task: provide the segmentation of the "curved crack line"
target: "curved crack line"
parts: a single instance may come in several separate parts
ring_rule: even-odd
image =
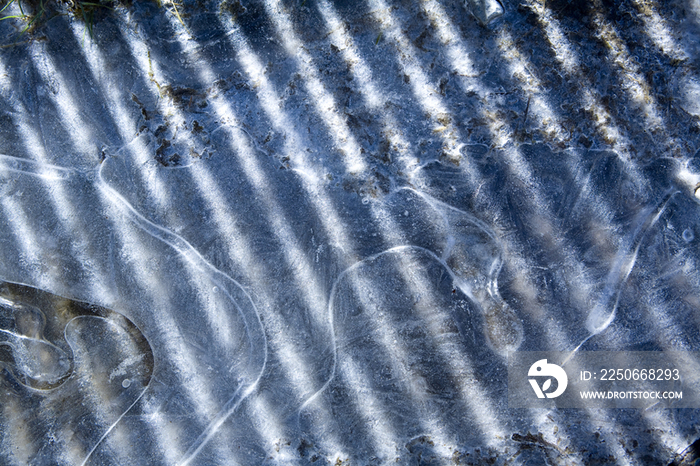
[[[4,171],[29,175],[34,176],[48,180],[67,180],[76,172],[71,169],[23,158],[0,154],[0,174]]]
[[[64,349],[45,338],[46,317],[44,312],[34,306],[15,302],[0,296],[0,315],[8,311],[12,316],[14,331],[7,328],[0,328],[0,345],[9,347],[13,355],[14,361],[13,367],[22,375],[14,374],[20,384],[33,391],[44,392],[60,387],[72,375],[74,368],[73,360]],[[30,321],[31,328],[26,328],[26,320],[23,331],[18,330],[18,317],[22,315]],[[49,357],[46,352],[47,348],[53,352],[53,357]],[[54,369],[62,369],[58,374]],[[51,371],[47,366],[54,366]],[[3,338],[6,334],[7,340]]]
[[[6,329],[0,329],[0,335],[8,335],[20,341],[38,343],[59,352],[67,359],[69,366],[48,388],[38,388],[21,380],[18,382],[28,390],[45,395],[57,391],[76,376],[76,348],[73,339],[69,337],[69,329],[73,323],[80,319],[100,319],[131,334],[131,330],[136,330],[140,336],[145,338],[142,332],[129,319],[118,313],[102,307],[89,305],[85,308],[80,309],[81,312],[97,310],[98,314],[83,314],[72,318],[63,324],[63,338],[68,347],[61,348],[45,338],[44,334],[46,319],[45,310],[36,306],[36,300],[30,298],[32,305],[27,302],[10,300],[0,296],[0,306],[14,314],[22,311],[34,314],[35,319],[40,318],[41,322],[34,321],[35,328],[27,331],[32,332],[38,336],[31,336]],[[106,429],[82,461],[81,466],[85,465],[93,453],[107,436],[142,397],[150,384],[151,375],[149,370],[148,382],[135,401],[118,414],[117,419],[108,426],[100,425],[98,431]],[[8,345],[16,356],[18,351],[21,357],[22,350],[17,348],[12,342],[2,341],[0,345]],[[18,370],[28,377],[34,380],[39,380],[28,372],[28,367],[19,367]],[[128,328],[114,320],[112,316],[117,316],[134,327]],[[28,284],[12,284],[38,291],[43,294],[48,292],[41,291]],[[38,356],[42,364],[50,364],[45,357]],[[69,300],[74,303],[87,304],[71,300]],[[39,351],[35,347],[29,350]],[[15,360],[15,365],[20,365]]]
[[[96,187],[134,222],[143,231],[171,247],[199,271],[210,274],[210,280],[221,289],[236,309],[243,320],[247,338],[250,345],[249,354],[249,364],[253,362],[257,355],[262,355],[262,364],[255,379],[246,384],[242,383],[192,445],[186,452],[179,465],[184,466],[190,463],[216,434],[225,421],[234,413],[243,400],[255,391],[265,370],[268,358],[267,349],[267,339],[259,313],[249,294],[239,282],[215,267],[209,262],[187,241],[182,237],[165,228],[150,221],[141,214],[120,194],[114,189],[109,186],[102,176],[103,163],[98,171]],[[226,285],[230,285],[240,290],[248,301],[250,306],[239,306],[238,302],[232,297]],[[259,333],[258,338],[253,338],[253,332]],[[258,339],[263,341],[256,346]],[[254,324],[256,329],[251,329]]]
[[[449,218],[442,209],[447,209],[466,216],[466,220],[478,228],[490,238],[498,250],[498,256],[493,262],[488,272],[487,292],[489,297],[475,295],[470,287],[463,278],[458,275],[448,263],[449,255],[455,243],[454,237],[451,236],[447,238],[448,245],[439,257],[435,252],[424,247],[412,245],[402,245],[393,247],[367,257],[351,265],[340,273],[333,283],[331,288],[328,309],[328,319],[331,330],[331,347],[333,358],[330,377],[321,388],[309,397],[299,408],[297,412],[297,425],[301,426],[301,417],[302,411],[322,394],[330,385],[336,376],[338,360],[338,351],[335,320],[334,316],[335,312],[334,307],[338,286],[347,275],[367,262],[372,261],[384,255],[409,250],[421,251],[443,266],[453,281],[468,298],[479,307],[486,324],[487,316],[484,307],[484,301],[489,298],[493,301],[502,300],[497,289],[497,277],[502,265],[502,250],[494,232],[485,223],[466,212],[437,200],[426,194],[409,187],[401,187],[397,191],[406,190],[417,194],[432,208],[439,213],[448,230],[452,229]],[[522,323],[516,329],[516,340],[515,347],[519,346],[523,338]],[[487,330],[486,336],[489,341],[490,337]]]
[[[615,318],[620,295],[634,267],[640,249],[649,231],[657,222],[665,210],[670,201],[679,191],[673,188],[668,190],[655,207],[648,207],[639,222],[627,243],[620,247],[616,255],[612,266],[608,274],[602,296],[587,317],[586,326],[590,334],[580,342],[563,363],[565,363],[590,339],[608,328]]]
[[[504,252],[496,234],[486,223],[467,212],[438,200],[427,194],[412,188],[405,187],[399,189],[411,191],[420,197],[436,212],[440,215],[448,232],[446,246],[440,257],[447,267],[456,277],[454,281],[457,287],[475,303],[479,306],[485,320],[487,341],[491,344],[494,351],[503,356],[519,347],[523,338],[523,330],[521,321],[500,295],[498,288],[498,278],[504,262],[503,256]],[[464,246],[476,246],[464,241],[458,241],[460,235],[464,233],[463,229],[468,225],[476,227],[479,232],[487,235],[489,240],[489,246],[495,249],[493,259],[488,267],[488,271],[479,270],[486,279],[484,288],[470,286],[467,280],[473,278],[473,271],[460,270],[461,263],[476,259],[472,257],[464,257],[465,250]],[[502,341],[507,334],[502,333],[504,329],[513,334],[511,342]],[[450,218],[449,213],[453,213],[463,218]]]
[[[153,379],[153,377],[149,377],[148,384],[143,389],[136,399],[129,405],[107,429],[94,445],[80,464],[80,466],[85,466],[91,456],[97,449],[100,445],[114,429],[129,411],[139,402],[150,386]],[[89,318],[93,318],[96,316],[77,316],[69,321],[64,328],[64,338],[71,348],[71,352],[75,353],[68,337],[67,333],[68,326],[73,322],[79,319]]]

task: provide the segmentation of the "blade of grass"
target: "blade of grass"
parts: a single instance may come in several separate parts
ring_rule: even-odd
[[[383,33],[384,32],[380,31],[377,37],[375,43],[375,47],[379,43],[383,35]]]
[[[15,3],[15,0],[11,0],[2,7],[2,9],[0,9],[0,13],[1,13],[6,9],[13,3]]]
[[[175,14],[179,21],[182,25],[184,27],[186,27],[185,24],[180,15],[176,5],[174,1],[169,2],[172,4]]]
[[[111,7],[104,4],[95,3],[87,2],[82,2],[80,3],[81,7],[83,5],[99,7],[108,9],[114,11],[114,8]]]

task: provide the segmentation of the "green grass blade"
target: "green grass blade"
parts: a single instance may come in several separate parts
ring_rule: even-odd
[[[2,7],[2,9],[0,9],[0,13],[1,13],[6,9],[13,3],[15,2],[15,0],[11,0]]]
[[[103,4],[87,2],[81,2],[80,5],[83,6],[83,5],[99,7],[109,9],[113,11],[115,10],[111,7]]]

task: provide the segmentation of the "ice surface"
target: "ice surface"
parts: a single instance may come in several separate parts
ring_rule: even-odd
[[[107,435],[124,435],[117,426],[122,417],[141,399],[150,381],[154,363],[151,349],[141,332],[128,319],[107,309],[71,300],[21,285],[3,284],[0,290],[3,314],[3,335],[12,335],[2,342],[11,350],[2,354],[2,368],[3,411],[7,423],[3,425],[3,436],[7,445],[15,449],[15,459],[40,464],[85,463]],[[41,434],[27,443],[27,433]],[[10,428],[21,423],[26,433]]]
[[[0,303],[3,313],[2,333],[4,338],[3,344],[9,347],[12,353],[11,363],[14,363],[15,375],[27,386],[41,389],[52,388],[60,384],[69,374],[71,367],[68,355],[60,348],[45,340],[43,336],[46,318],[40,310],[21,304],[16,304],[4,298]]]
[[[512,351],[699,350],[700,139],[696,120],[698,17],[681,2],[460,1],[281,2],[265,1],[187,2],[177,6],[143,2],[98,13],[92,36],[82,22],[64,14],[52,15],[31,34],[18,37],[12,21],[0,21],[0,264],[0,464],[240,464],[244,465],[435,464],[692,464],[697,410],[509,410],[505,361]]]
[[[474,16],[484,25],[486,25],[496,18],[502,15],[504,11],[502,4],[497,0],[467,0],[467,4]]]

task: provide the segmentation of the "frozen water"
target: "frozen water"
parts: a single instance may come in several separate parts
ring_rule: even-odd
[[[692,228],[688,228],[683,231],[683,232],[682,236],[684,241],[688,243],[693,241],[694,239],[694,234]]]
[[[16,23],[0,21],[0,212],[0,464],[292,464],[598,464],[614,458],[626,464],[691,464],[697,410],[509,410],[505,360],[513,351],[699,350],[699,252],[695,235],[700,225],[700,138],[696,120],[698,17],[684,2],[454,1],[267,1],[184,2],[176,8],[143,2],[98,13],[92,36],[81,21],[59,13],[16,42]]]
[[[97,175],[97,187],[142,231],[172,248],[178,255],[177,259],[191,275],[184,284],[195,292],[207,311],[212,334],[195,338],[202,359],[209,360],[209,371],[215,370],[218,361],[225,361],[226,374],[217,374],[217,378],[224,377],[219,382],[224,387],[222,396],[226,396],[226,389],[230,390],[230,397],[223,403],[220,411],[214,415],[209,423],[187,452],[185,462],[197,454],[235,410],[243,399],[254,390],[262,374],[267,357],[267,346],[259,315],[250,297],[237,281],[213,266],[189,243],[181,236],[151,221],[138,212],[117,189],[124,187],[132,197],[136,193],[137,199],[146,195],[132,191],[135,184],[130,175],[135,175],[134,170],[124,165],[122,159],[110,159],[102,164]],[[187,322],[183,321],[176,326],[186,327]],[[173,206],[165,206],[170,213]],[[177,203],[182,203],[184,199],[178,198]],[[183,216],[192,219],[192,214]],[[171,187],[180,183],[169,183]],[[194,373],[198,368],[190,368]],[[125,178],[129,184],[124,186]],[[177,171],[174,176],[181,174]]]
[[[17,304],[3,298],[0,303],[3,314],[2,334],[4,338],[3,344],[10,348],[16,376],[28,387],[43,389],[52,388],[60,384],[69,374],[71,367],[69,356],[60,348],[45,340],[43,336],[46,318],[40,310],[21,304]]]
[[[3,342],[12,351],[2,354],[3,371],[0,381],[3,391],[3,408],[8,424],[3,424],[3,437],[17,452],[17,459],[43,464],[84,463],[108,434],[120,435],[119,422],[144,394],[153,370],[153,354],[143,335],[128,319],[107,309],[63,298],[22,285],[4,284],[0,289],[3,314],[2,333],[13,336]],[[25,445],[22,433],[6,429],[9,424],[22,422],[27,432],[42,432],[42,436]],[[79,435],[66,436],[66,432],[80,432]],[[71,450],[82,453],[71,456]]]
[[[406,246],[393,248],[366,259],[344,271],[334,286],[330,304],[330,319],[334,326],[333,377],[304,405],[300,414],[302,429],[314,445],[329,442],[329,433],[342,438],[356,437],[362,449],[356,453],[359,457],[381,456],[388,458],[403,446],[406,436],[419,436],[429,424],[437,421],[436,414],[440,412],[439,423],[453,426],[475,420],[462,394],[473,389],[473,380],[492,380],[496,355],[489,350],[483,327],[492,323],[481,315],[463,292],[454,288],[454,275],[436,255],[422,248]],[[476,368],[464,361],[480,361]]]
[[[474,16],[484,25],[486,25],[496,18],[502,15],[504,11],[502,4],[497,0],[467,0],[467,4]]]

